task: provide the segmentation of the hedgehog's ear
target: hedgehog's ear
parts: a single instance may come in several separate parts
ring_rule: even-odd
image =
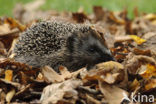
[[[74,48],[75,41],[77,41],[77,34],[72,34],[69,38],[68,36],[67,43],[67,47],[71,53],[73,52]]]

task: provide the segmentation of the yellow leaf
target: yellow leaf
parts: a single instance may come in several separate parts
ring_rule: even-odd
[[[12,88],[7,94],[6,96],[6,100],[9,104],[11,100],[15,94],[15,89]]]
[[[145,89],[146,91],[151,89],[156,88],[156,79],[150,79],[150,81],[149,79],[145,85]]]
[[[148,14],[143,17],[146,19],[151,20],[155,20],[156,18],[156,14],[150,13],[152,14]]]
[[[130,35],[131,38],[139,45],[140,45],[145,42],[147,41],[135,35]]]
[[[130,85],[129,87],[131,91],[134,91],[138,86],[139,88],[140,84],[138,80],[137,79],[133,80],[133,81]]]
[[[147,64],[146,67],[147,69],[142,73],[141,74],[142,77],[147,79],[152,77],[152,76],[156,77],[156,66],[149,64]]]
[[[24,31],[26,28],[26,26],[21,24],[16,20],[12,18],[7,18],[5,21],[5,23],[11,24],[9,25],[13,28],[17,28],[16,27],[21,31]]]
[[[156,20],[153,20],[151,23],[154,25],[156,25]]]
[[[13,73],[13,71],[11,70],[6,70],[5,73],[5,80],[12,81]]]

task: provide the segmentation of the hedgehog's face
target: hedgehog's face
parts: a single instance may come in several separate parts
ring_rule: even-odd
[[[71,56],[72,54],[73,60],[74,58],[76,59],[81,61],[79,62],[85,62],[87,64],[96,64],[100,62],[102,62],[114,60],[113,56],[111,54],[110,50],[107,48],[106,47],[102,41],[103,40],[99,40],[99,38],[95,35],[98,34],[94,31],[91,31],[86,33],[82,34],[84,33],[80,33],[78,32],[73,35],[73,36],[68,39],[68,47],[70,51]]]

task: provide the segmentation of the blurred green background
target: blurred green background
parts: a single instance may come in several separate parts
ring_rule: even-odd
[[[127,8],[129,13],[128,15],[129,17],[133,17],[133,10],[136,6],[138,8],[139,12],[152,13],[156,13],[156,0],[46,0],[46,3],[40,8],[43,10],[54,9],[60,11],[70,11],[75,12],[81,7],[83,7],[86,13],[92,13],[92,6],[96,5],[101,6],[110,10],[117,11],[124,10],[122,9]],[[27,3],[32,1],[34,0],[0,0],[0,16],[12,16],[12,9],[14,8],[15,4],[20,2],[23,3]]]

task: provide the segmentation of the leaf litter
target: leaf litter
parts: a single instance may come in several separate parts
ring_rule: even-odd
[[[136,100],[138,101],[139,97],[138,93],[139,94],[156,96],[156,46],[155,42],[156,36],[156,14],[147,14],[139,15],[136,7],[134,10],[135,18],[131,20],[127,18],[127,11],[126,9],[120,12],[115,12],[107,10],[99,6],[93,7],[93,13],[89,15],[85,14],[82,9],[78,12],[73,13],[69,12],[59,12],[52,10],[46,11],[46,12],[35,9],[43,3],[39,1],[39,3],[34,3],[35,7],[31,12],[26,4],[24,7],[20,3],[14,10],[14,16],[18,19],[14,19],[9,17],[1,17],[0,22],[0,101],[2,104],[6,103],[21,104],[37,103],[48,104],[136,104],[148,104],[150,103],[145,101],[141,102],[133,102],[132,97],[137,96]],[[65,66],[60,66],[59,69],[60,73],[56,72],[51,67],[47,66],[39,68],[34,68],[31,66],[24,64],[26,63],[15,62],[13,58],[12,50],[14,43],[19,36],[21,32],[28,28],[33,24],[37,22],[41,19],[59,18],[64,16],[64,19],[71,22],[80,23],[90,23],[95,24],[95,29],[101,33],[104,37],[112,53],[116,59],[116,63],[112,61],[100,63],[91,68],[91,70],[87,70],[85,67],[74,72],[69,72]],[[31,14],[30,18],[24,18]],[[154,104],[156,98],[152,100]],[[109,32],[109,35],[104,35]]]

